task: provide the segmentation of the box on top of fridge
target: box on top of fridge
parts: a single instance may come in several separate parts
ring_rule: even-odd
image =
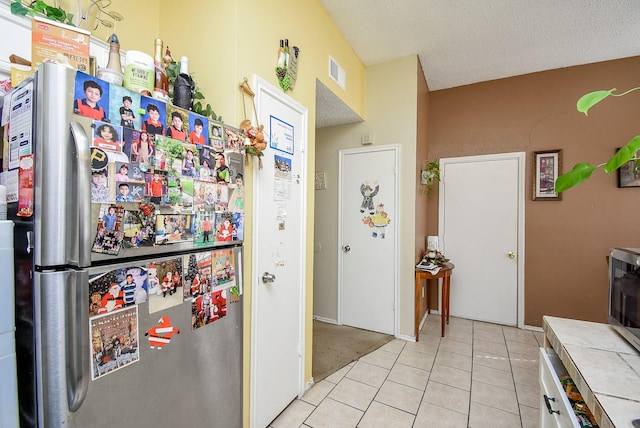
[[[36,71],[37,67],[43,62],[50,61],[64,64],[81,71],[89,72],[89,58],[90,32],[74,27],[39,17],[35,16],[32,22],[32,70]]]

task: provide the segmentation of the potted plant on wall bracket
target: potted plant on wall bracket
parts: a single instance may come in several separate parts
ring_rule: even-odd
[[[438,159],[430,161],[425,161],[421,171],[420,182],[422,189],[422,193],[428,195],[431,193],[432,186],[435,182],[440,180],[440,172],[439,161]]]
[[[602,167],[604,171],[608,174],[618,169],[630,161],[635,161],[634,171],[640,166],[640,160],[637,156],[638,151],[640,151],[640,135],[637,135],[621,148],[606,162],[595,165],[592,165],[587,162],[582,162],[575,165],[572,170],[559,176],[556,181],[555,188],[556,192],[560,193],[580,184],[589,178],[595,170]],[[584,95],[577,101],[577,110],[588,116],[588,110],[608,97],[621,97],[635,91],[640,90],[639,86],[622,93],[615,93],[617,89],[595,91]]]

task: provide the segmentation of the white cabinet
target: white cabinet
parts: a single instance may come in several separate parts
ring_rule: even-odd
[[[540,402],[541,427],[576,427],[578,422],[558,379],[558,375],[568,373],[600,428],[632,428],[640,416],[640,353],[625,340],[609,324],[543,316],[543,329],[545,333],[545,346],[540,353],[540,377],[541,393],[556,400],[550,402],[551,409],[559,412],[550,414],[543,395]],[[565,422],[565,416],[569,416],[569,421]]]
[[[540,428],[581,428],[578,424],[570,403],[559,380],[559,376],[568,374],[557,354],[551,349],[540,348],[539,357],[540,387]]]

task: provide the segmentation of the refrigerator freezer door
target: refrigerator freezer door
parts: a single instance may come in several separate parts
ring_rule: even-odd
[[[73,98],[75,83],[75,71],[57,64],[45,63],[39,68],[36,79],[35,99],[36,97],[34,144],[35,165],[34,222],[34,261],[37,266],[88,266],[90,254],[85,246],[91,244],[87,242],[80,246],[81,239],[87,240],[80,232],[91,221],[89,216],[91,196],[89,184],[91,179],[89,143],[87,139],[74,140],[74,135],[79,136],[85,133],[80,126],[74,126],[74,133],[69,132],[70,123],[85,119],[73,114]],[[90,121],[82,125],[90,125]]]
[[[37,384],[38,418],[40,427],[56,427],[67,426],[69,415],[80,407],[86,395],[90,379],[89,348],[89,324],[87,314],[89,310],[88,271],[69,271],[44,272],[35,272],[34,282],[35,288],[36,372],[40,374],[36,380]]]
[[[149,314],[149,301],[137,305],[137,330],[139,349],[139,360],[114,369],[106,369],[90,382],[86,398],[78,410],[71,414],[67,428],[112,428],[116,426],[147,428],[196,426],[222,428],[237,428],[242,426],[242,367],[243,313],[242,302],[227,303],[226,315],[192,331],[193,313],[192,299],[182,300],[183,289],[176,294],[150,296],[161,301],[179,297],[180,304]],[[113,277],[113,273],[121,269],[128,270],[146,266],[153,261],[158,266],[172,259],[158,259],[89,268],[89,281]],[[154,333],[164,319],[177,331],[159,349],[154,340]],[[110,316],[126,312],[135,306],[129,306],[121,310],[90,318],[90,327],[97,325]],[[185,273],[189,271],[188,254],[183,256]],[[240,249],[234,249],[236,260],[241,260]],[[90,358],[90,367],[100,365],[97,360]],[[88,356],[93,342],[85,348]],[[91,328],[84,331],[88,338]],[[101,367],[108,367],[112,360]]]

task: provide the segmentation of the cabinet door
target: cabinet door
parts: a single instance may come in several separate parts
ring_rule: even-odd
[[[560,375],[566,374],[566,371],[561,361],[552,349],[548,351],[540,347],[540,356],[539,360],[540,368],[540,426],[543,428],[551,427],[572,428],[580,428],[575,415],[559,380]]]

